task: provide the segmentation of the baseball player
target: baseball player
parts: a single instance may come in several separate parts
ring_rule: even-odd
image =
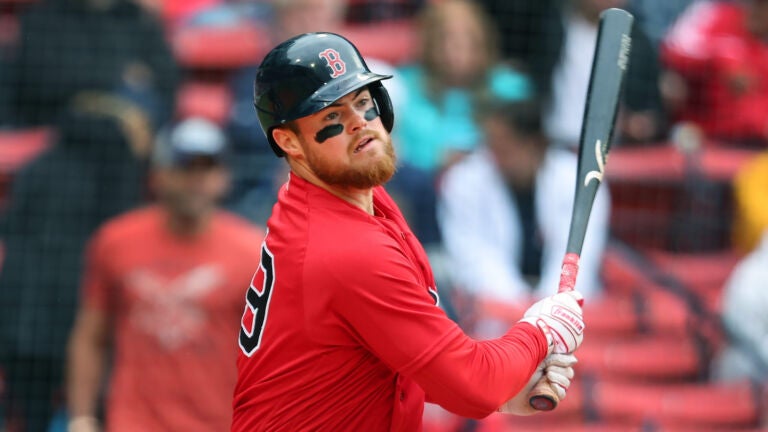
[[[395,156],[389,135],[395,121],[389,97],[380,81],[391,77],[370,72],[357,49],[345,38],[331,33],[307,33],[288,40],[274,48],[259,67],[255,82],[255,104],[259,120],[276,155],[285,158],[292,173],[281,190],[268,225],[259,266],[247,291],[239,338],[238,378],[234,398],[233,431],[420,431],[425,400],[462,416],[482,418],[496,411],[530,415],[526,394],[542,378],[563,398],[573,376],[574,351],[581,343],[584,329],[579,293],[556,294],[535,303],[505,335],[495,340],[476,341],[469,337],[438,307],[439,298],[426,254],[383,186],[395,171]]]

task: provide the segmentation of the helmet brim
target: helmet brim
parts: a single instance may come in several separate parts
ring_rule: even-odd
[[[380,81],[392,78],[392,75],[382,75],[371,72],[358,73],[327,83],[321,87],[302,103],[297,108],[294,114],[284,121],[291,121],[314,114],[325,108],[347,95],[371,84]]]

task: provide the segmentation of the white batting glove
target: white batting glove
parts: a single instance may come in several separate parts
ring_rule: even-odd
[[[566,396],[567,391],[574,376],[573,366],[577,361],[576,357],[571,354],[551,354],[539,365],[527,384],[517,395],[500,407],[498,411],[502,413],[523,416],[535,414],[541,412],[531,407],[529,400],[530,393],[537,384],[543,380],[547,383],[558,396],[558,400],[562,401]]]
[[[544,361],[544,376],[557,395],[560,402],[566,397],[566,393],[574,376],[573,366],[577,363],[576,357],[572,354],[550,354]]]
[[[547,338],[550,347],[548,353],[566,354],[575,351],[581,344],[583,340],[583,332],[585,327],[582,312],[581,304],[583,297],[578,291],[569,291],[550,296],[535,303],[526,311],[521,322],[527,322],[539,328]]]

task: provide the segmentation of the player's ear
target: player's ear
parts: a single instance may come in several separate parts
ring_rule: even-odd
[[[272,136],[274,140],[287,156],[294,158],[303,157],[304,153],[303,147],[302,147],[297,133],[287,127],[277,127],[272,130]]]

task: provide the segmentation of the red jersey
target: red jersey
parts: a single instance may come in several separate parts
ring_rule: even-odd
[[[112,321],[114,346],[112,373],[107,400],[107,431],[196,431],[205,432],[226,430],[231,425],[231,396],[236,380],[235,362],[237,350],[232,345],[242,309],[242,288],[250,279],[258,259],[263,233],[237,217],[222,212],[215,215],[204,233],[194,238],[184,239],[172,235],[167,228],[165,214],[159,207],[154,206],[127,213],[109,222],[95,235],[90,248],[84,285],[84,305],[105,311]]]
[[[292,174],[288,183],[283,186],[269,222],[260,265],[248,290],[239,339],[238,380],[235,392],[232,431],[419,431],[425,398],[459,414],[484,418],[519,391],[547,353],[546,340],[539,330],[525,323],[516,325],[503,338],[478,343],[465,335],[438,307],[434,280],[424,251],[404,221],[402,214],[382,187],[373,189],[374,216]]]
[[[702,2],[691,6],[672,28],[662,46],[661,55],[666,65],[686,78],[689,87],[687,104],[679,115],[680,119],[697,123],[710,135],[717,138],[735,140],[768,139],[768,43],[749,32],[746,28],[744,6],[732,3]],[[734,85],[735,77],[740,77],[744,87]]]

